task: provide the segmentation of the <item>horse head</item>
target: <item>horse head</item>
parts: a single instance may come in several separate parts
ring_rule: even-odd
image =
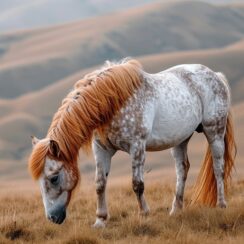
[[[66,216],[66,209],[70,201],[72,192],[76,185],[79,179],[79,172],[76,164],[72,164],[68,162],[65,162],[65,160],[60,149],[59,144],[55,141],[47,138],[40,140],[34,137],[32,138],[33,150],[29,162],[29,169],[34,179],[39,179],[40,186],[43,202],[45,209],[46,217],[51,221],[57,224],[61,224],[65,220]]]

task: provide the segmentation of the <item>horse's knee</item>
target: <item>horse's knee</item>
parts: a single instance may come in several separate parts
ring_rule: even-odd
[[[212,149],[213,158],[216,159],[220,159],[222,158],[224,154],[224,150],[225,146],[224,140],[222,137],[221,139],[215,140],[210,143],[211,151]]]
[[[99,193],[99,195],[103,193],[105,191],[106,185],[106,178],[103,176],[98,176],[100,177],[96,177],[96,191],[98,195]]]
[[[140,180],[135,179],[134,178],[132,182],[133,186],[133,190],[136,194],[139,198],[143,193],[144,191],[144,182]]]

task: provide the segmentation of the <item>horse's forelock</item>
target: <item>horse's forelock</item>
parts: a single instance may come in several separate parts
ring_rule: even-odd
[[[39,178],[43,171],[45,162],[45,159],[48,153],[50,144],[50,139],[44,139],[42,140],[41,140],[34,146],[31,154],[29,158],[28,165],[29,171],[32,176],[35,180],[39,179]]]

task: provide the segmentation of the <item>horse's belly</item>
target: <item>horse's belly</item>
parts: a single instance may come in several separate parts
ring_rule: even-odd
[[[150,152],[156,151],[160,151],[168,149],[174,146],[173,143],[168,143],[163,140],[153,139],[152,138],[148,141],[147,142],[146,147],[146,151],[152,151]]]
[[[176,96],[166,99],[162,96],[158,101],[157,108],[155,111],[154,121],[153,122],[151,131],[148,136],[146,144],[146,149],[149,151],[155,151],[167,149],[178,145],[188,138],[190,137],[202,120],[202,110],[201,103],[198,97],[191,94],[186,90],[184,96],[185,97],[190,99],[182,99],[181,96]]]
[[[185,133],[179,133],[178,136],[175,132],[174,135],[169,136],[162,133],[160,133],[156,136],[155,137],[151,135],[148,139],[146,143],[146,150],[149,151],[159,151],[168,149],[180,144],[181,143],[191,136],[194,130],[189,131],[191,132]]]
[[[188,122],[184,120],[172,121],[172,123],[169,122],[160,124],[153,128],[150,134],[147,139],[146,146],[147,151],[155,151],[164,150],[175,146],[178,145],[190,137],[197,127],[199,123],[199,120],[193,118],[192,120]]]

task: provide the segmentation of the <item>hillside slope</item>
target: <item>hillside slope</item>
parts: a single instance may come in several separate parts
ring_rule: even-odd
[[[217,71],[224,72],[229,80],[232,89],[233,103],[239,103],[234,110],[236,117],[235,127],[237,131],[238,148],[244,147],[242,139],[244,135],[243,124],[244,99],[243,95],[244,89],[244,41],[243,37],[244,19],[244,9],[239,5],[215,6],[208,4],[189,1],[185,3],[168,1],[167,3],[152,4],[128,11],[90,19],[51,28],[16,32],[0,36],[0,176],[7,178],[21,178],[27,176],[26,167],[27,156],[31,150],[30,135],[34,134],[39,137],[44,137],[53,115],[74,83],[89,71],[96,69],[97,65],[107,59],[111,59],[133,55],[141,61],[147,72],[157,72],[182,63],[202,63]],[[173,161],[168,151],[156,153],[149,153],[147,157],[148,167],[152,167],[151,178],[169,177],[169,172],[174,172]],[[204,152],[205,141],[201,135],[195,135],[190,144],[190,160],[197,163],[192,164],[190,178],[195,176]],[[130,165],[124,163],[130,160],[128,156],[120,153],[114,158],[113,177],[130,175]],[[93,179],[94,167],[91,159],[81,154],[81,170]],[[238,173],[243,175],[244,169],[243,165],[244,155],[241,150],[237,159]],[[156,170],[163,167],[168,170],[162,171]]]
[[[223,72],[227,77],[229,81],[230,85],[232,89],[232,99],[234,104],[243,100],[244,88],[244,71],[243,67],[244,57],[244,40],[240,41],[224,48],[203,50],[189,51],[178,52],[170,53],[166,54],[164,53],[156,55],[149,55],[141,57],[140,58],[141,61],[150,72],[157,72],[168,68],[174,65],[188,63],[200,63],[205,65],[217,72]]]
[[[117,0],[110,1],[112,0],[37,0],[33,1],[25,0],[2,0],[0,4],[0,32],[8,31],[6,32],[22,29],[26,29],[42,27],[74,21],[111,12],[118,10],[125,9],[144,4],[148,2],[152,2],[154,0],[132,0],[134,1],[126,0],[121,1]]]
[[[66,77],[82,69],[99,64],[107,59],[116,59],[127,56],[135,56],[148,55],[183,50],[218,48],[225,46],[242,39],[244,35],[244,10],[230,6],[217,6],[200,2],[187,1],[174,3],[157,3],[126,11],[55,27],[44,29],[0,35],[0,98],[13,98],[32,91],[37,90]]]
[[[50,85],[39,91],[33,92],[13,100],[0,100],[0,109],[1,113],[0,124],[0,147],[1,163],[4,170],[1,172],[6,175],[13,175],[18,174],[15,169],[13,160],[18,160],[19,174],[26,176],[26,156],[31,151],[30,135],[34,134],[39,137],[44,137],[54,113],[60,105],[62,100],[71,88],[74,83],[86,73],[97,68],[94,67],[88,70],[82,70],[71,76],[54,84]],[[216,50],[193,51],[181,52],[140,57],[139,59],[143,64],[147,72],[157,72],[170,67],[170,66],[182,63],[203,63],[217,71],[223,71],[227,76],[233,89],[232,90],[233,100],[239,103],[234,110],[236,134],[238,145],[238,149],[244,147],[244,143],[242,139],[244,135],[243,123],[244,119],[244,103],[242,93],[244,72],[243,68],[244,58],[243,42],[239,42],[234,45],[224,48]],[[153,177],[157,178],[163,175],[167,178],[167,172],[174,172],[173,161],[168,151],[156,153],[149,153],[147,159],[147,167],[153,168]],[[195,177],[200,162],[205,151],[205,141],[203,135],[195,135],[189,146],[191,158],[194,163],[191,167],[192,177]],[[114,158],[113,176],[130,175],[130,165],[125,166],[125,162],[129,162],[129,157],[124,154],[120,154]],[[94,167],[91,158],[85,157],[82,153],[81,162],[82,173],[91,173],[93,179],[93,173]],[[242,163],[244,159],[244,152],[240,151],[237,158],[237,166],[240,176],[244,175],[244,167]],[[163,167],[168,170],[163,172],[155,170]]]

